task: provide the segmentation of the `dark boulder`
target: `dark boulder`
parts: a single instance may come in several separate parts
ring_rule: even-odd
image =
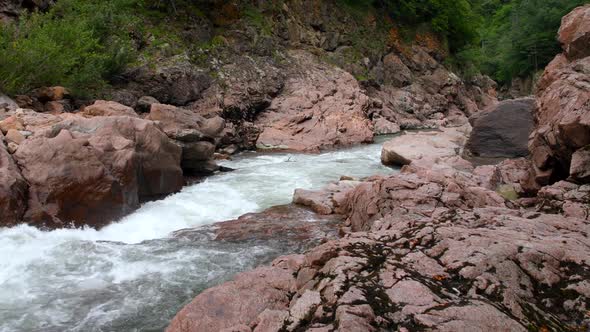
[[[470,118],[473,128],[467,147],[471,154],[482,157],[507,157],[507,158],[528,156],[528,138],[534,126],[534,120],[532,112],[535,102],[532,98],[519,99],[503,101],[481,112],[476,114]]]

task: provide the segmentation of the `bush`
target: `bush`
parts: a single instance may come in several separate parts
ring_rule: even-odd
[[[104,1],[62,0],[47,13],[34,13],[21,17],[19,22],[7,27],[0,32],[0,89],[11,94],[27,93],[32,89],[42,86],[63,85],[79,95],[86,95],[103,88],[111,77],[118,74],[133,59],[133,55],[130,38],[123,26],[128,23],[120,12],[123,6],[132,0]]]

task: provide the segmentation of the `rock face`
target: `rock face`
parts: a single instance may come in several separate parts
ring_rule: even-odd
[[[12,226],[21,221],[26,208],[26,200],[28,187],[11,155],[9,153],[4,143],[4,137],[0,131],[0,212],[2,217],[0,219],[0,227]]]
[[[584,183],[589,181],[586,175],[590,164],[582,162],[587,154],[585,149],[590,143],[590,47],[587,41],[589,25],[587,18],[590,14],[590,6],[586,5],[575,10],[563,19],[559,37],[565,52],[563,55],[558,55],[546,69],[540,81],[537,93],[536,127],[529,144],[537,181],[541,184],[553,183],[571,176],[574,180]]]
[[[569,326],[588,327],[590,323],[587,312],[590,244],[584,236],[590,229],[586,220],[517,207],[497,193],[479,185],[482,174],[447,168],[443,171],[406,165],[400,174],[387,177],[375,177],[350,191],[345,201],[347,220],[343,226],[343,239],[329,241],[301,255],[284,256],[274,261],[272,265],[239,275],[232,281],[208,290],[198,296],[175,317],[167,331],[191,331],[214,330],[241,331],[369,331],[416,329],[447,331],[526,331],[530,329],[565,329]],[[568,192],[585,193],[586,188],[563,185],[551,191],[555,198]]]
[[[20,145],[14,157],[21,169],[23,176],[29,184],[28,208],[23,219],[29,223],[51,227],[61,227],[86,225],[100,227],[121,217],[137,208],[141,201],[171,193],[180,190],[184,182],[180,165],[181,149],[170,141],[152,122],[131,117],[96,117],[88,119],[73,117],[54,125],[42,135],[28,139]]]
[[[534,119],[532,113],[535,106],[535,100],[532,98],[522,98],[524,99],[509,100],[501,102],[482,111],[473,115],[470,119],[473,129],[468,141],[467,148],[471,154],[481,157],[503,157],[510,158],[523,157],[529,155],[528,146],[528,138],[534,127]]]
[[[293,55],[295,59],[299,62],[304,71],[288,77],[282,94],[275,98],[267,109],[257,117],[255,123],[261,127],[262,131],[257,141],[257,148],[262,149],[275,149],[299,151],[315,151],[340,145],[347,145],[371,142],[373,137],[372,129],[365,113],[368,106],[369,98],[363,93],[352,75],[342,70],[318,63],[308,54],[302,52]]]

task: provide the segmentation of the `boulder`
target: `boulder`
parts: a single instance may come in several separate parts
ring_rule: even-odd
[[[375,135],[387,135],[396,134],[400,132],[401,130],[399,125],[395,123],[391,122],[384,118],[379,118],[375,120],[374,121],[373,126]]]
[[[113,101],[97,100],[92,105],[84,107],[81,113],[85,116],[89,117],[98,116],[122,116],[139,117],[135,111],[130,107],[123,105]]]
[[[52,126],[51,130],[45,132],[46,136],[37,136],[22,142],[14,156],[21,169],[24,177],[30,186],[28,208],[24,218],[26,222],[49,227],[64,227],[88,225],[94,227],[101,227],[117,219],[139,207],[140,202],[178,191],[184,183],[180,166],[181,149],[171,141],[150,121],[128,117],[96,117],[88,119],[74,116]]]
[[[558,55],[545,70],[539,82],[539,88],[537,92],[536,126],[529,140],[529,149],[531,153],[536,181],[542,185],[549,184],[569,178],[572,165],[572,157],[579,150],[590,144],[590,77],[590,56],[582,51],[590,49],[587,42],[577,43],[578,39],[582,42],[587,34],[587,18],[590,7],[587,5],[576,9],[563,19],[560,34],[560,39],[566,52],[562,55]],[[577,156],[574,167],[576,174],[584,174],[590,166],[578,163],[585,154],[582,150]],[[585,183],[590,180],[583,176],[577,180]]]
[[[461,155],[471,127],[468,124],[462,127],[452,128],[446,128],[441,131],[415,132],[405,132],[403,135],[397,136],[383,144],[381,156],[381,160],[384,165],[393,166],[402,166],[417,162],[424,165],[436,163],[440,159]]]
[[[579,59],[585,57],[590,56],[590,4],[576,8],[562,19],[561,26],[558,33],[558,39],[561,44],[568,59],[573,60]]]
[[[584,183],[590,183],[590,145],[585,147],[577,150],[572,156],[570,168],[570,176],[574,181],[578,181]]]
[[[153,97],[149,96],[142,96],[137,102],[137,110],[141,113],[149,113],[153,104],[159,104],[159,101]]]
[[[12,115],[7,118],[1,121],[0,122],[0,131],[4,134],[5,134],[10,130],[15,130],[19,131],[25,129],[23,120],[14,115]]]
[[[22,176],[19,169],[4,144],[4,136],[0,131],[0,216],[0,227],[9,227],[21,222],[27,206],[26,203],[28,190],[28,186],[25,180]]]
[[[13,129],[9,129],[5,137],[6,142],[12,142],[18,145],[19,144],[20,144],[26,139],[24,135],[19,131]]]
[[[523,157],[528,155],[528,138],[534,127],[534,120],[532,112],[535,106],[535,100],[531,98],[518,99],[503,101],[480,112],[473,115],[470,119],[473,128],[466,147],[472,155],[483,157],[503,157],[510,158]]]
[[[402,87],[408,85],[412,82],[412,73],[410,70],[402,61],[396,54],[390,53],[383,58],[384,74],[384,83],[397,87]]]
[[[59,86],[55,86],[53,87],[46,87],[40,88],[34,91],[33,96],[38,100],[43,103],[54,101],[59,101],[70,97],[70,92],[66,88]]]
[[[183,109],[172,105],[156,104],[152,104],[150,112],[146,119],[159,122],[162,129],[169,137],[182,142],[195,142],[201,140],[214,140],[216,136],[220,134],[224,126],[224,120],[216,118],[212,120],[206,119],[192,110]]]
[[[373,138],[373,134],[370,122],[365,114],[370,99],[362,92],[356,80],[347,72],[315,61],[311,55],[305,52],[294,52],[293,57],[299,62],[304,73],[296,73],[288,80],[280,95],[274,99],[269,107],[255,119],[255,124],[263,130],[257,140],[257,148],[261,149],[303,151],[313,152],[337,146],[371,142]]]

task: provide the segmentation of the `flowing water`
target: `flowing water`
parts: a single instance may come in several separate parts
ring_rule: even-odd
[[[232,219],[249,212],[259,211],[274,205],[289,203],[295,188],[317,188],[344,175],[359,177],[393,172],[379,163],[380,143],[315,155],[291,154],[245,154],[222,164],[237,170],[210,177],[203,182],[185,188],[179,193],[158,201],[148,203],[131,215],[98,231],[91,229],[43,231],[25,225],[0,229],[0,332],[27,331],[162,331],[177,311],[188,301],[201,291],[230,278],[238,272],[255,267],[278,255],[298,250],[278,241],[247,243],[230,243],[214,241],[206,226],[218,221]],[[202,226],[196,238],[175,237],[170,234],[176,230]]]

